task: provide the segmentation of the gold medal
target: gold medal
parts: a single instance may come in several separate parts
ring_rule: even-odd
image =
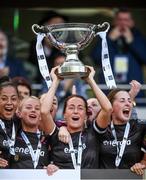
[[[15,155],[14,158],[15,161],[18,161],[19,159],[19,155]]]

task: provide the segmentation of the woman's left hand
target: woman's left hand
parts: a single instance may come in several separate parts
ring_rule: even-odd
[[[88,66],[86,64],[86,66],[88,72],[88,76],[86,77],[81,78],[83,79],[89,83],[91,79],[92,80],[94,78],[95,72],[94,68],[92,66]]]

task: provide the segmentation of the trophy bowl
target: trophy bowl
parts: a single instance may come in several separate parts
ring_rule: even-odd
[[[40,33],[44,33],[53,46],[54,46],[64,53],[66,54],[65,62],[62,64],[58,70],[57,74],[62,78],[86,77],[88,75],[88,71],[86,66],[79,60],[78,55],[79,51],[83,49],[90,44],[90,43],[97,34],[98,32],[108,30],[110,26],[109,23],[105,22],[101,25],[99,23],[99,25],[84,23],[69,23],[57,24],[45,26],[40,26],[36,24],[35,23],[32,27],[33,32],[36,34]]]

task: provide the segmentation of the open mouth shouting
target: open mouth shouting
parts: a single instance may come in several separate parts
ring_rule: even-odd
[[[129,118],[131,114],[131,112],[129,108],[125,108],[124,110],[123,108],[123,112],[122,110],[124,117]]]
[[[77,116],[73,116],[72,119],[74,121],[78,121],[80,118]]]

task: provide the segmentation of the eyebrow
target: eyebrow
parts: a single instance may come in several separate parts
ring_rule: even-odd
[[[119,98],[119,100],[125,100],[126,99],[131,100],[131,98],[129,97],[127,98]],[[118,99],[118,98],[117,97],[117,99]]]
[[[2,97],[15,97],[13,96],[17,97],[17,95],[10,95],[12,96],[4,95],[0,95]]]
[[[71,107],[75,107],[75,105],[73,104],[71,104],[67,106]],[[83,105],[77,105],[77,107],[86,107]]]

